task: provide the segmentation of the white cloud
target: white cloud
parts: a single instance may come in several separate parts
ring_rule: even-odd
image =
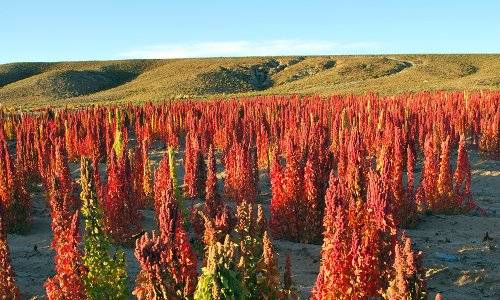
[[[330,41],[312,40],[308,41],[302,40],[279,40],[257,41],[243,41],[225,41],[203,42],[196,42],[181,44],[167,44],[138,48],[118,54],[118,58],[179,58],[202,57],[246,56],[262,56],[285,55],[306,55],[339,54],[352,54],[380,52],[381,48],[377,43],[368,43],[364,42],[356,43],[339,43]]]

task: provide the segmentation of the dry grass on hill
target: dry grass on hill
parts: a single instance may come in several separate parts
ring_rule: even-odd
[[[396,55],[263,57],[143,60],[42,63],[16,63],[0,65],[0,104],[6,107],[30,109],[51,105],[56,106],[68,105],[72,106],[123,101],[157,101],[169,99],[211,97],[229,97],[268,94],[304,94],[363,93],[371,91],[385,95],[428,90],[461,90],[500,89],[500,54],[485,55]]]

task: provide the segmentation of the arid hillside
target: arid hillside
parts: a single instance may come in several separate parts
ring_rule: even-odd
[[[0,105],[10,108],[33,109],[49,105],[58,106],[84,106],[90,103],[102,103],[124,101],[157,101],[171,99],[209,97],[225,97],[267,94],[315,94],[326,95],[336,93],[363,93],[371,91],[386,95],[408,92],[438,90],[472,90],[500,88],[500,55],[385,55],[363,56],[307,56],[185,59],[142,60],[70,62],[42,63],[14,63],[0,65]]]

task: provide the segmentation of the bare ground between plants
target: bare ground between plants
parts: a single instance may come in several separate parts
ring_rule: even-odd
[[[421,221],[415,228],[408,230],[409,234],[413,240],[415,248],[424,252],[424,265],[427,271],[429,293],[432,298],[436,292],[442,292],[445,299],[500,299],[500,250],[498,246],[500,238],[500,162],[483,158],[470,151],[473,176],[473,193],[480,206],[488,212],[488,216],[470,215],[434,215],[424,216]],[[50,245],[52,240],[49,212],[45,205],[45,198],[40,187],[34,187],[33,192],[33,227],[28,235],[9,235],[8,240],[17,282],[22,292],[23,299],[37,298],[41,299],[45,298],[43,284],[48,277],[54,275],[53,252]],[[319,269],[321,246],[296,243],[275,239],[274,243],[282,273],[286,254],[292,257],[293,279],[302,299],[308,299]],[[132,248],[125,249],[129,276],[129,288],[133,287],[138,268]],[[269,183],[265,180],[261,185],[261,200],[267,208],[270,200]],[[143,224],[146,231],[154,228],[153,212],[148,210],[143,212],[144,217]],[[71,164],[74,177],[79,177],[78,165]],[[161,152],[154,152],[152,160],[157,161],[162,156]],[[181,160],[178,169],[182,175]],[[183,157],[181,152],[177,157]]]

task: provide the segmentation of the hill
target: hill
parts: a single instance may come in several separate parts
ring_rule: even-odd
[[[326,95],[336,93],[361,93],[372,91],[385,95],[426,90],[461,90],[500,89],[500,54],[472,55],[390,55],[266,57],[174,59],[38,63],[14,63],[0,65],[0,105],[10,108],[33,109],[47,105],[60,106],[65,105],[74,106],[121,101],[154,101],[170,99],[208,97],[228,97],[267,94],[315,94]]]

